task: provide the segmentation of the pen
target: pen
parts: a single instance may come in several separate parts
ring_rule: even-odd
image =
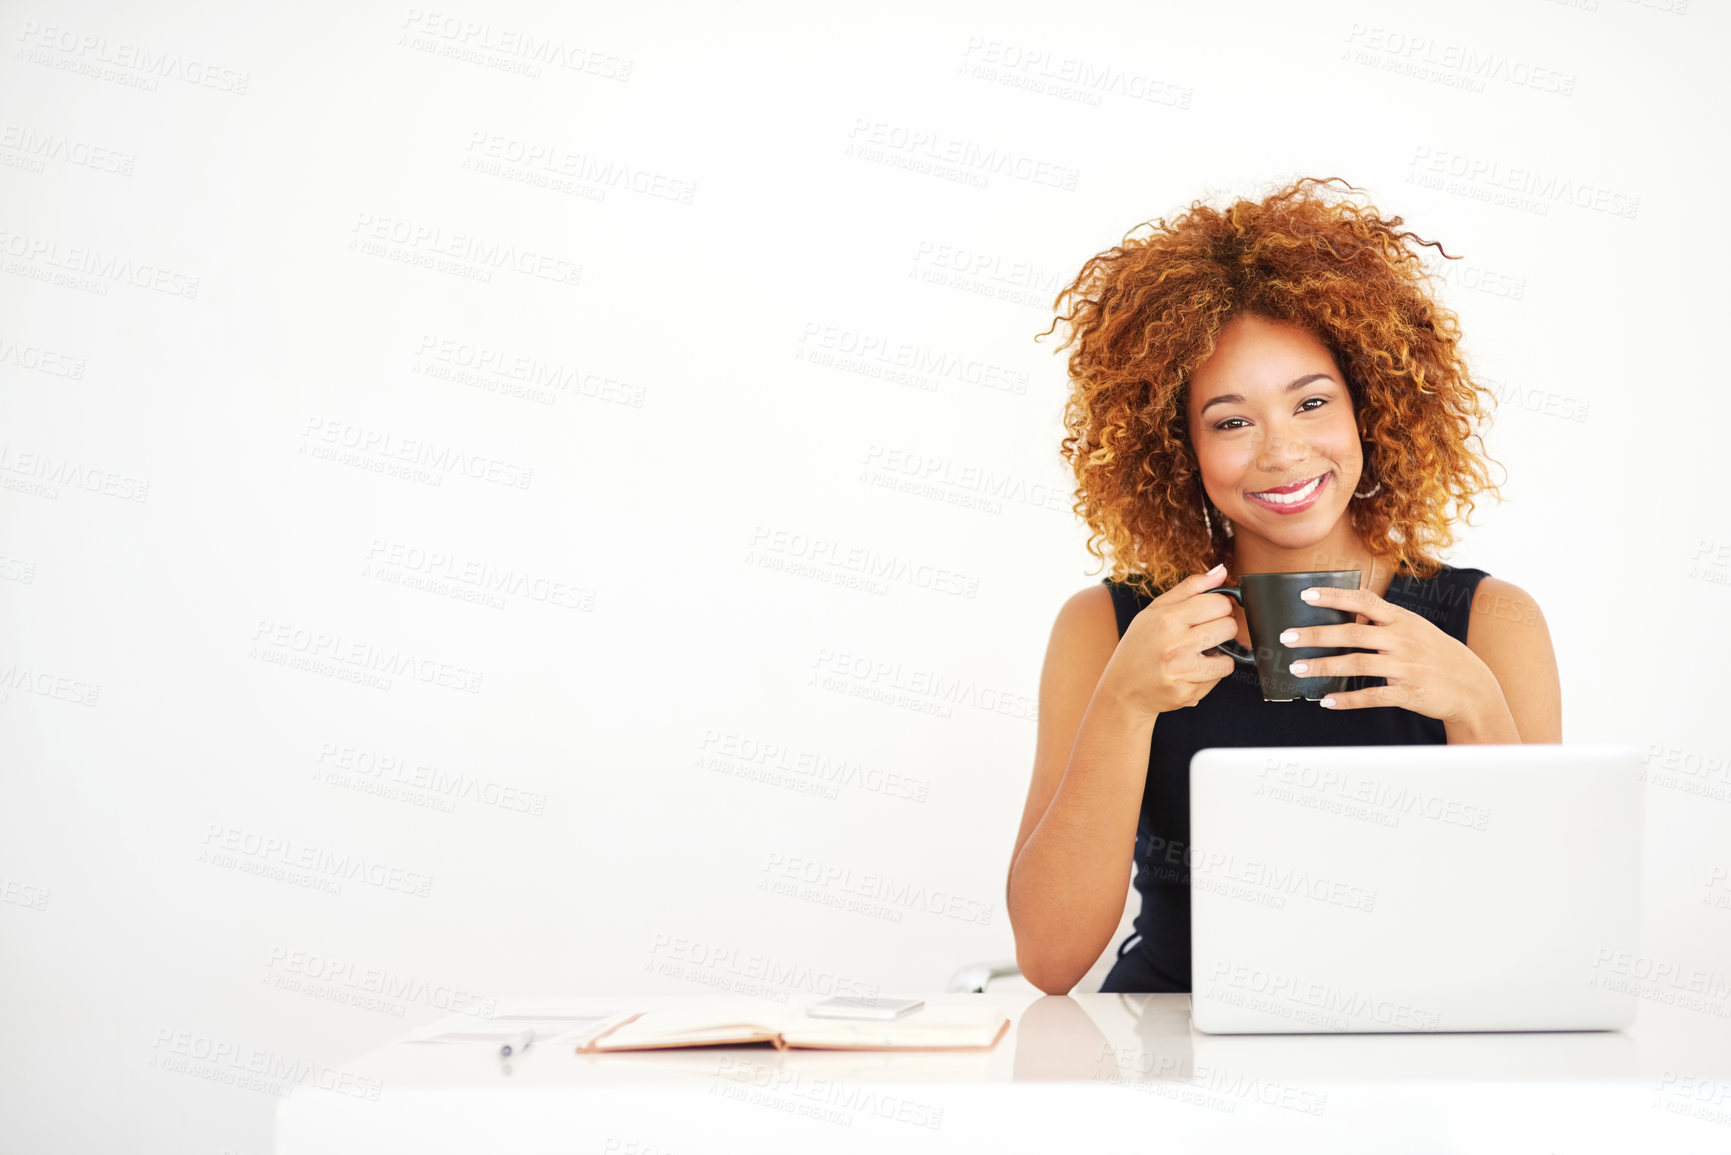
[[[534,1035],[533,1030],[525,1029],[512,1037],[500,1047],[500,1057],[507,1058],[526,1049],[531,1045]]]

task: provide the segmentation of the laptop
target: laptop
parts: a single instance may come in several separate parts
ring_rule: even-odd
[[[1537,744],[1206,748],[1195,753],[1190,768],[1193,1026],[1208,1034],[1616,1030],[1632,1023],[1636,1011],[1644,801],[1640,748],[1633,745],[1551,745]]]

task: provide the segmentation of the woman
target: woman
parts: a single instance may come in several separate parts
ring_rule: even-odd
[[[1056,615],[1042,672],[1035,767],[1011,865],[1007,899],[1022,973],[1046,993],[1067,994],[1102,954],[1124,911],[1124,879],[1133,866],[1142,907],[1103,991],[1190,991],[1188,770],[1191,754],[1207,746],[1560,742],[1560,686],[1548,630],[1535,602],[1517,586],[1435,556],[1453,540],[1451,506],[1471,514],[1473,494],[1494,489],[1469,444],[1484,408],[1458,351],[1458,318],[1433,300],[1400,218],[1323,196],[1329,182],[1306,178],[1267,197],[1217,210],[1197,203],[1175,221],[1090,259],[1055,304],[1070,298],[1071,387],[1062,452],[1078,479],[1076,510],[1090,526],[1089,553],[1111,564],[1111,576],[1071,597]],[[1304,676],[1350,675],[1359,688],[1317,701],[1264,702],[1253,672],[1213,648],[1230,638],[1249,649],[1249,631],[1235,601],[1209,591],[1246,573],[1358,568],[1365,575],[1359,590],[1317,589],[1315,603],[1355,611],[1354,623],[1303,628],[1282,642],[1359,650],[1310,661]]]

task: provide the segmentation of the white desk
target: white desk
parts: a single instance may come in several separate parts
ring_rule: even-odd
[[[1731,1024],[1712,1015],[1645,1002],[1628,1031],[1483,1034],[1210,1036],[1190,1028],[1187,995],[927,995],[927,1002],[992,1002],[1013,1020],[993,1051],[968,1053],[778,1051],[766,1045],[590,1055],[538,1047],[506,1065],[488,1045],[393,1043],[335,1066],[355,1077],[337,1091],[301,1086],[278,1104],[277,1155],[534,1152],[690,1155],[717,1150],[1065,1152],[1080,1138],[1187,1145],[1209,1150],[1370,1151],[1731,1151]],[[692,1005],[707,995],[520,1000],[538,1009],[651,1009]]]

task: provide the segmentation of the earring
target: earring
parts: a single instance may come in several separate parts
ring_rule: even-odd
[[[1208,501],[1204,490],[1202,495],[1201,508],[1206,531],[1210,541],[1213,541],[1213,527],[1208,511]],[[1234,532],[1231,521],[1223,517],[1222,531],[1227,538],[1233,538]]]

